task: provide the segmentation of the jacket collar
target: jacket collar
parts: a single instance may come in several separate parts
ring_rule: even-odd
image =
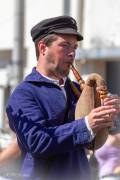
[[[54,80],[49,79],[51,78],[46,78],[46,77],[41,75],[38,71],[37,72],[35,66],[32,70],[32,71],[27,77],[26,75],[25,81],[30,82],[40,82],[53,83],[58,85],[56,82],[58,81],[54,82]],[[65,80],[66,82],[66,77]]]

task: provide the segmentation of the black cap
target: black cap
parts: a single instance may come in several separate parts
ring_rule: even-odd
[[[77,24],[74,18],[64,15],[66,16],[60,16],[47,19],[44,20],[34,26],[31,30],[31,35],[34,42],[36,42],[43,38],[49,34],[68,34],[75,35],[77,36],[77,40],[79,41],[83,40],[83,36],[77,31]]]

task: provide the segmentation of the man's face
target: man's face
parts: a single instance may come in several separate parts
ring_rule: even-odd
[[[46,49],[45,55],[46,63],[46,67],[47,69],[53,77],[59,78],[67,76],[69,73],[70,67],[74,60],[75,56],[75,51],[77,47],[77,40],[76,36],[72,35],[57,35],[57,39],[48,47]]]

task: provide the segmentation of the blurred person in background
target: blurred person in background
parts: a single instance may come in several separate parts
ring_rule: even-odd
[[[21,157],[21,152],[17,142],[17,140],[18,139],[14,138],[11,143],[4,148],[0,150],[0,180],[5,179],[13,179],[11,180],[15,179],[15,180],[19,178],[20,177],[19,174],[18,170],[20,165]]]
[[[109,134],[107,140],[103,146],[100,149],[96,150],[95,155],[96,159],[98,163],[98,171],[99,179],[102,180],[120,180],[120,124],[119,117],[116,121],[115,125],[111,128],[109,128]]]
[[[18,157],[20,156],[21,152],[16,139],[15,139],[8,145],[9,146],[5,148],[0,151],[0,166],[10,161],[14,160]]]

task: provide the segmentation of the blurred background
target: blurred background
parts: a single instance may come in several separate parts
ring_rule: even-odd
[[[101,74],[106,81],[110,92],[120,95],[120,27],[120,9],[119,11],[120,4],[120,0],[52,0],[3,0],[5,1],[0,0],[0,137],[0,147],[3,148],[7,146],[11,140],[11,137],[9,129],[5,112],[5,108],[7,100],[10,94],[17,84],[31,71],[32,67],[36,65],[36,60],[34,46],[30,33],[31,28],[37,23],[43,19],[61,15],[70,15],[75,18],[78,23],[79,31],[84,35],[84,40],[80,43],[76,53],[75,64],[76,68],[80,73],[82,75],[83,79],[87,77],[89,73],[94,72]],[[72,73],[70,73],[71,78],[74,79]]]

